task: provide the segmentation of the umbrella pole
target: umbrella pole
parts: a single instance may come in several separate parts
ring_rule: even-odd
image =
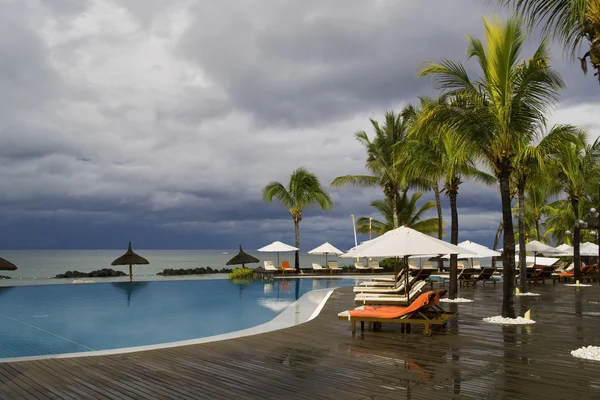
[[[405,256],[404,258],[405,264],[404,269],[405,267],[405,291],[407,299],[407,303],[411,302],[410,301],[409,292],[409,286],[408,288],[409,281],[408,277],[409,273],[408,268],[408,256]]]
[[[279,252],[277,252],[277,262],[278,260],[277,264],[277,268],[281,267],[280,266]]]
[[[132,266],[130,263],[129,267],[129,271],[130,283],[132,282]]]
[[[328,255],[329,254],[325,253],[325,260],[326,258],[325,266],[329,265],[328,264]]]

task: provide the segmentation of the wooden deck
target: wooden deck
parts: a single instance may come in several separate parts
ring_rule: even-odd
[[[495,287],[470,287],[461,290],[461,297],[474,298],[475,303],[445,306],[452,311],[458,309],[459,315],[446,330],[425,338],[416,327],[411,334],[401,334],[397,325],[384,323],[382,332],[367,331],[352,338],[349,322],[337,320],[337,312],[353,307],[353,297],[349,288],[337,290],[317,318],[306,324],[283,330],[250,337],[198,345],[120,355],[20,362],[0,364],[0,399],[204,399],[482,399],[600,399],[600,363],[571,357],[570,351],[585,345],[600,345],[600,286],[576,289],[552,284],[530,286],[532,290],[542,294],[540,298],[521,298],[516,302],[520,310],[532,309],[532,318],[539,323],[529,327],[503,327],[482,323],[481,318],[499,314],[502,284]]]

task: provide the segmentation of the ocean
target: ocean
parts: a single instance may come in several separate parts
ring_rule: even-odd
[[[128,273],[128,266],[117,266],[113,267],[109,264],[125,252],[121,250],[0,250],[0,256],[18,266],[17,271],[0,271],[0,275],[12,277],[9,279],[0,281],[0,285],[4,286],[30,284],[71,283],[73,279],[47,279],[68,271],[88,272],[105,268],[111,268]],[[154,277],[156,273],[161,272],[165,269],[181,269],[204,267],[219,269],[226,267],[226,262],[238,253],[239,249],[231,250],[133,250],[137,253],[149,260],[149,265],[133,266],[134,279],[142,280],[168,279],[164,277]],[[270,260],[277,264],[277,253],[264,253],[248,250],[244,250],[259,259],[260,263],[246,265],[251,268],[262,266],[264,260]],[[310,268],[313,262],[325,264],[325,257],[300,253],[300,263],[302,267]],[[294,263],[294,253],[280,253],[280,261],[287,260],[293,267]],[[207,276],[185,276],[184,279],[203,278],[224,278],[222,274]],[[122,277],[118,278],[93,278],[99,281],[124,281],[129,278]],[[345,259],[339,259],[340,264],[351,264],[353,260]],[[329,256],[327,260],[336,260],[334,256]]]

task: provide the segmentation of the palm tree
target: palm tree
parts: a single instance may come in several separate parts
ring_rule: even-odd
[[[575,142],[577,133],[572,126],[566,125],[556,125],[551,130],[537,145],[529,143],[515,143],[518,147],[518,152],[515,158],[515,166],[514,177],[516,185],[518,200],[518,221],[519,261],[520,277],[519,282],[521,291],[525,293],[527,280],[526,261],[526,253],[524,250],[526,245],[525,224],[525,210],[526,206],[525,197],[527,184],[531,182],[527,178],[534,176],[540,177],[545,166],[544,161],[548,156],[562,147],[568,142]],[[535,139],[535,136],[531,137],[524,137],[524,139]]]
[[[397,199],[397,219],[399,224],[429,235],[435,234],[438,228],[438,222],[437,218],[422,219],[425,213],[435,207],[434,202],[429,201],[418,207],[417,203],[424,193],[419,192],[415,193],[409,198],[405,189]],[[382,216],[384,220],[380,221],[373,219],[372,221],[367,217],[360,217],[357,221],[357,232],[368,235],[371,231],[377,235],[381,235],[394,228],[393,208],[390,203],[390,200],[387,198],[383,200],[375,200],[371,204]]]
[[[443,190],[450,200],[451,216],[451,243],[458,245],[458,215],[457,200],[459,187],[464,178],[474,178],[490,185],[495,181],[494,177],[477,169],[476,164],[475,148],[465,135],[455,131],[449,126],[442,124],[436,126],[434,130],[420,125],[418,120],[411,131],[411,135],[414,139],[408,142],[406,146],[405,159],[409,160],[406,166],[409,174],[436,177],[441,177],[443,184]],[[449,297],[452,299],[456,298],[458,287],[457,255],[450,255],[450,278]],[[417,111],[418,115],[422,114],[426,115],[429,110],[445,102],[444,98],[435,101],[423,98],[421,102],[421,111]]]
[[[504,240],[503,262],[504,278],[502,316],[515,318],[514,295],[514,282],[515,254],[510,191],[510,182],[515,166],[515,158],[518,153],[517,143],[529,143],[537,127],[546,122],[545,113],[558,99],[558,90],[564,86],[560,76],[551,68],[548,50],[548,39],[544,39],[531,58],[526,61],[520,59],[522,47],[526,39],[521,22],[515,18],[511,18],[503,24],[484,21],[486,32],[486,44],[473,37],[469,37],[468,56],[477,60],[482,72],[477,76],[471,77],[461,63],[445,60],[440,63],[429,63],[421,72],[422,76],[431,75],[435,78],[437,86],[455,99],[448,105],[439,106],[427,117],[432,123],[449,122],[454,126],[455,131],[464,133],[474,145],[495,175],[499,184],[502,206]]]
[[[299,249],[300,243],[299,226],[304,210],[312,205],[317,205],[323,210],[328,210],[333,208],[333,201],[328,192],[322,186],[317,176],[306,169],[301,167],[292,172],[287,188],[279,182],[275,181],[271,182],[264,187],[262,192],[263,198],[267,203],[271,203],[275,197],[289,210],[294,222],[295,236],[295,246]],[[299,260],[299,251],[295,251],[295,267],[298,272],[300,271]]]
[[[365,131],[356,132],[355,137],[367,150],[366,167],[373,175],[350,175],[337,177],[332,181],[331,186],[338,187],[349,185],[360,187],[375,187],[380,186],[383,190],[386,197],[390,199],[390,203],[393,209],[393,216],[394,228],[400,227],[397,217],[398,213],[396,209],[397,201],[400,192],[406,188],[407,184],[402,168],[397,165],[397,153],[402,148],[396,145],[405,141],[407,133],[407,125],[402,117],[390,111],[385,113],[385,122],[382,127],[376,120],[370,119],[375,133],[375,137],[372,142]]]
[[[573,235],[566,235],[575,226],[575,216],[569,200],[558,200],[544,207],[544,215],[546,217],[542,223],[546,235],[552,239],[555,243],[565,243],[573,246]],[[582,198],[579,204],[579,215],[583,215],[591,207],[593,203],[584,198]],[[596,240],[590,233],[590,231],[584,231],[582,235],[580,232],[580,242],[592,242]]]
[[[583,72],[587,75],[587,58],[589,57],[593,67],[597,70],[596,74],[600,82],[600,1],[596,0],[497,0],[501,3],[512,6],[520,15],[525,16],[532,26],[541,26],[544,32],[551,34],[561,42],[573,59],[582,42],[587,39],[589,43],[589,50],[580,60]]]
[[[553,159],[558,170],[556,178],[562,185],[563,189],[572,208],[574,220],[573,245],[574,276],[575,280],[581,280],[581,273],[580,268],[581,264],[579,248],[580,240],[580,202],[585,196],[588,190],[590,183],[597,183],[599,176],[598,166],[600,162],[600,138],[591,144],[587,143],[588,134],[584,131],[580,130],[578,135],[578,139],[576,143],[566,143],[558,150]]]

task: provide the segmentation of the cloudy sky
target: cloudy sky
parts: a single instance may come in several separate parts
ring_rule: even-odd
[[[465,59],[466,33],[482,36],[482,16],[497,16],[498,9],[483,0],[394,1],[390,0],[221,1],[185,0],[0,0],[0,248],[121,248],[130,239],[139,248],[235,248],[240,242],[251,250],[274,240],[293,242],[293,225],[287,211],[277,204],[267,205],[261,201],[261,188],[271,180],[285,181],[293,169],[303,166],[313,170],[327,186],[335,176],[364,172],[364,151],[353,138],[354,131],[369,128],[369,118],[381,118],[386,109],[398,109],[419,95],[435,94],[428,79],[418,79],[415,73],[424,60]],[[304,251],[326,239],[344,249],[354,244],[350,214],[375,216],[368,203],[383,195],[376,189],[362,190],[345,189],[332,191],[336,206],[332,212],[308,211],[300,227]],[[568,86],[551,121],[587,126],[595,137],[600,132],[597,117],[600,88],[592,75],[586,77],[555,48],[556,64]],[[459,196],[461,238],[491,244],[500,216],[497,189],[465,183]]]

